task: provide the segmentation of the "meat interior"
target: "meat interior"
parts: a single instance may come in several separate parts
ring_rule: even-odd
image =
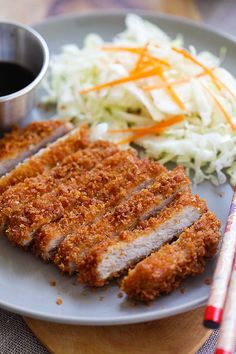
[[[220,229],[220,223],[212,212],[206,212],[190,227],[180,234],[178,240],[170,244],[165,245],[158,251],[154,253],[136,265],[134,269],[129,271],[128,276],[124,278],[121,285],[122,289],[126,292],[129,297],[148,302],[153,300],[162,294],[167,294],[176,289],[185,278],[189,276],[195,276],[203,272],[207,259],[213,257],[216,251],[220,236],[219,227]]]

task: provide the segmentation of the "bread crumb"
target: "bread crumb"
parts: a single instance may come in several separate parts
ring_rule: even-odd
[[[183,288],[183,287],[179,289],[181,294],[184,294],[186,292],[186,288]]]
[[[59,296],[56,301],[57,306],[58,305],[61,305],[63,302],[61,298]]]
[[[205,284],[207,285],[211,285],[212,281],[212,278],[206,278],[204,281]]]
[[[220,198],[224,197],[224,192],[219,192],[221,191],[216,190],[216,194],[220,197],[222,197]]]
[[[134,300],[130,302],[130,307],[137,307],[138,304],[136,300]]]
[[[123,296],[124,296],[122,292],[119,292],[118,294],[118,298],[123,298]]]
[[[103,295],[102,297],[101,295],[99,298],[99,301],[103,301],[104,299]]]
[[[56,286],[56,281],[50,281],[49,284],[54,287]]]

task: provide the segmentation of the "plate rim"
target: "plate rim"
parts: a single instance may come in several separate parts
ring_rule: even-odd
[[[42,21],[37,21],[28,25],[36,29],[43,25],[50,25],[59,22],[68,20],[72,21],[76,19],[87,17],[91,18],[95,17],[120,16],[124,16],[128,14],[136,14],[140,16],[154,17],[175,22],[180,24],[184,24],[191,27],[198,29],[207,31],[214,35],[217,35],[232,42],[232,43],[236,45],[236,36],[233,35],[223,30],[216,29],[212,26],[205,23],[197,22],[193,20],[183,17],[179,15],[169,14],[162,12],[154,11],[150,10],[134,9],[110,9],[98,10],[94,9],[84,10],[80,12],[71,13],[53,16],[50,16]]]
[[[5,301],[0,301],[0,308],[28,317],[42,320],[52,322],[64,324],[105,326],[112,325],[120,325],[145,322],[165,318],[189,311],[204,305],[206,302],[208,296],[205,295],[201,297],[184,304],[173,307],[170,311],[168,308],[158,309],[148,313],[134,314],[127,315],[120,317],[104,317],[98,320],[98,317],[70,316],[60,315],[32,310],[25,307],[14,305]],[[38,31],[42,25],[51,25],[65,21],[74,21],[81,18],[94,18],[110,16],[118,16],[123,17],[129,13],[133,13],[144,17],[149,16],[166,20],[175,23],[183,24],[189,27],[206,31],[223,39],[232,42],[232,44],[236,46],[236,38],[232,35],[220,30],[216,30],[207,24],[197,23],[191,20],[177,16],[146,10],[123,9],[119,10],[109,9],[104,10],[94,10],[84,11],[81,13],[73,13],[51,17],[39,22],[30,25]]]
[[[180,306],[175,307],[170,311],[166,308],[153,311],[151,313],[137,314],[128,315],[120,317],[104,317],[98,320],[98,317],[90,317],[88,320],[88,317],[76,316],[65,317],[62,315],[56,315],[46,314],[38,311],[28,310],[25,308],[14,305],[9,304],[5,302],[0,301],[0,308],[27,317],[41,320],[54,323],[73,325],[96,326],[113,326],[142,323],[153,321],[166,318],[190,311],[205,305],[206,303],[206,296],[201,297],[189,302],[187,306],[184,304]]]

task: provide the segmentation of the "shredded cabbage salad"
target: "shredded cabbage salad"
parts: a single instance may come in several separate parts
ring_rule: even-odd
[[[226,182],[228,176],[233,186],[236,182],[236,80],[228,71],[221,67],[221,59],[206,51],[198,53],[192,45],[187,51],[183,47],[183,38],[179,36],[173,40],[159,28],[134,14],[129,14],[126,19],[126,30],[108,43],[96,34],[90,34],[86,37],[82,49],[73,44],[64,46],[60,54],[52,57],[49,74],[44,86],[47,92],[43,102],[56,104],[58,116],[65,119],[73,118],[76,123],[89,123],[91,127],[91,134],[94,139],[104,138],[118,143],[125,148],[132,142],[142,147],[144,152],[164,164],[172,162],[185,166],[188,173],[193,172],[195,184],[208,179],[216,185]]]

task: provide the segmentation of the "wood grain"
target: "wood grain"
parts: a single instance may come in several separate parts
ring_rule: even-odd
[[[62,354],[145,354],[195,354],[209,336],[211,331],[205,329],[202,325],[203,309],[196,309],[196,310],[169,318],[153,322],[133,325],[102,327],[77,326],[56,324],[25,318],[25,321],[37,336],[47,347],[51,353]]]
[[[99,327],[74,326],[50,323],[33,319],[25,318],[25,321],[35,334],[52,353],[59,354],[155,354],[195,354],[209,336],[211,332],[203,328],[202,323],[203,309],[199,309],[173,317],[157,321],[142,324],[122,326]],[[0,19],[22,22],[28,24],[37,22],[51,16],[73,12],[80,12],[99,8],[100,10],[109,8],[114,8],[121,9],[125,8],[134,9],[134,8],[151,10],[173,14],[198,21],[200,20],[200,16],[194,5],[193,0],[80,0],[28,0],[12,1],[0,0]]]
[[[110,8],[119,9],[139,9],[154,10],[157,12],[163,12],[185,17],[200,21],[200,16],[192,0],[115,0],[24,0],[12,1],[0,0],[0,19],[21,22],[27,24],[38,22],[48,17],[56,15],[74,12],[88,11],[94,9],[112,9]]]

